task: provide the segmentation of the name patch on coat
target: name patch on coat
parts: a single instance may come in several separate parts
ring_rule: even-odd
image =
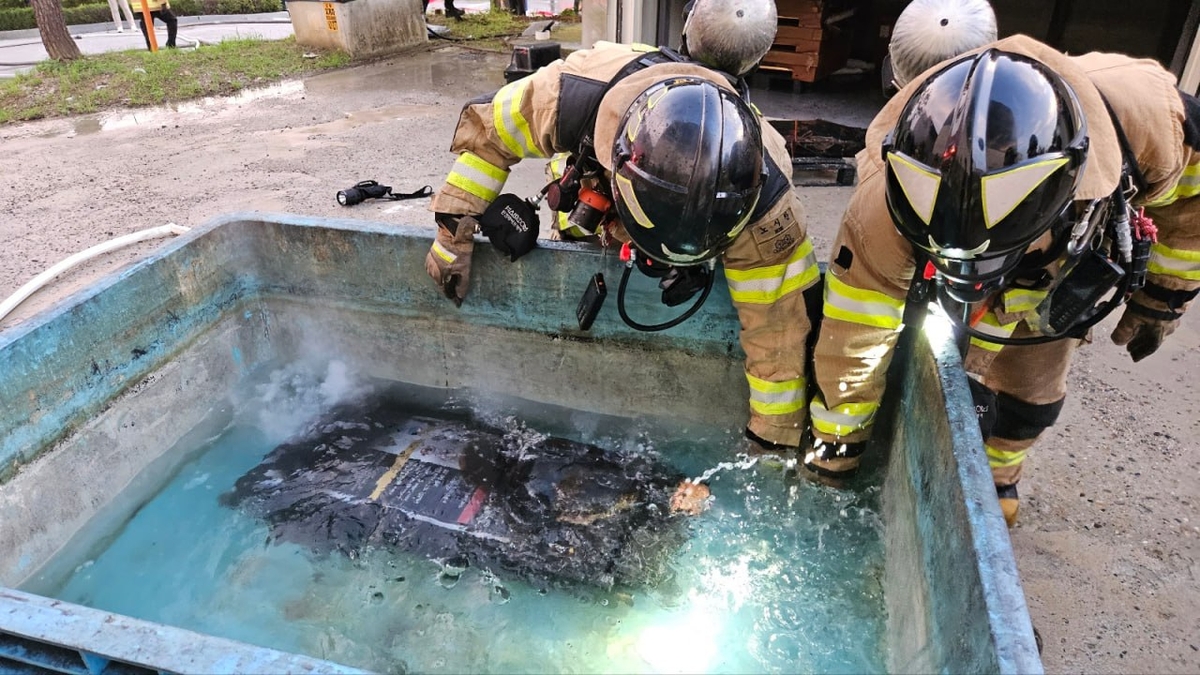
[[[761,255],[768,258],[792,251],[800,240],[799,226],[790,207],[788,207],[776,218],[762,221],[754,224],[749,228]]]

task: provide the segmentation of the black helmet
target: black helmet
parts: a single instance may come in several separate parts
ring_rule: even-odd
[[[888,208],[902,236],[927,253],[938,270],[960,294],[958,299],[969,303],[1000,287],[1031,244],[1049,230],[1056,240],[1069,234],[1073,197],[1087,155],[1087,125],[1074,91],[1063,79],[1040,62],[1021,55],[991,49],[959,59],[925,80],[913,93],[884,147]]]
[[[713,258],[729,246],[748,221],[756,205],[765,175],[761,131],[757,116],[737,94],[697,77],[677,77],[652,85],[634,100],[618,124],[612,157],[612,183],[617,211],[633,244],[651,258],[670,265],[692,265]]]

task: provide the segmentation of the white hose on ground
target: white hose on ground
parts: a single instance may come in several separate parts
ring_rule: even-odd
[[[86,249],[63,260],[38,275],[20,288],[13,294],[0,303],[0,320],[2,320],[26,299],[59,275],[73,267],[88,260],[120,248],[146,240],[187,233],[190,228],[171,223],[165,225],[136,232],[118,237]]]

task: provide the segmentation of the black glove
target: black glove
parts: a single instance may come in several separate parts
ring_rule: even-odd
[[[827,442],[819,438],[814,438],[811,450],[806,453],[803,459],[804,467],[813,474],[819,477],[832,480],[829,484],[840,487],[839,483],[853,476],[857,471],[861,462],[861,457],[866,448],[866,442],[841,443],[837,441]]]
[[[757,444],[762,450],[769,451],[777,451],[781,452],[795,449],[786,445],[770,441],[761,437],[746,427],[744,433],[745,438]]]
[[[1120,346],[1125,346],[1133,361],[1138,362],[1157,351],[1167,336],[1173,332],[1179,319],[1167,319],[1165,314],[1161,313],[1154,316],[1146,316],[1143,312],[1156,312],[1135,303],[1129,303],[1111,337],[1114,343]]]
[[[496,249],[510,257],[513,262],[535,248],[539,229],[539,221],[536,207],[528,201],[512,194],[501,194],[479,217],[480,230],[491,242]]]

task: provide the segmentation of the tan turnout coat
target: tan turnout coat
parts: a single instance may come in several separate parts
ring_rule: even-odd
[[[810,329],[802,291],[816,283],[818,273],[800,202],[790,187],[740,234],[721,260],[741,325],[740,341],[746,356],[745,367],[750,393],[750,430],[769,441],[796,446],[807,421],[806,342]],[[431,210],[442,213],[479,215],[501,191],[511,166],[526,158],[544,158],[577,150],[556,138],[563,78],[580,77],[607,83],[628,63],[651,48],[600,42],[594,49],[578,51],[500,89],[495,95],[468,104],[464,108],[450,148],[459,158],[431,204]],[[601,99],[595,126],[594,144],[598,160],[610,171],[610,151],[619,120],[634,99],[651,85],[677,76],[695,76],[732,90],[724,76],[697,64],[672,62],[647,66],[616,83]],[[790,175],[791,163],[783,138],[765,123],[762,128],[765,148],[775,163]]]

